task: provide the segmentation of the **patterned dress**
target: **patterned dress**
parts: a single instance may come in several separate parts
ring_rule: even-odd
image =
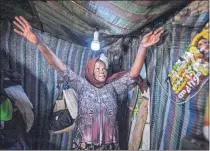
[[[128,73],[119,79],[107,84],[101,88],[97,88],[92,85],[85,79],[75,74],[71,69],[67,69],[65,72],[59,73],[64,81],[64,83],[68,85],[76,91],[78,95],[78,115],[75,121],[75,127],[73,133],[73,146],[72,144],[73,149],[106,149],[112,150],[119,149],[118,134],[118,127],[116,119],[117,107],[117,100],[118,95],[126,92],[129,85],[133,84],[135,81],[130,78]]]

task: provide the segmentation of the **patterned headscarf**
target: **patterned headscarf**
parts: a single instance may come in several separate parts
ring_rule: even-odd
[[[94,72],[94,70],[95,64],[100,57],[99,55],[98,57],[94,58],[87,63],[85,70],[85,78],[94,86],[98,88],[100,88],[109,83],[120,78],[127,73],[127,71],[123,71],[118,73],[113,74],[112,76],[107,78],[106,81],[102,82],[99,81],[95,79]],[[101,59],[100,61],[102,61]]]

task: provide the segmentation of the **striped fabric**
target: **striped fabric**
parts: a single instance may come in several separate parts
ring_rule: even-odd
[[[167,12],[175,8],[182,7],[182,5],[188,3],[185,1],[175,1],[171,0],[170,2],[166,1],[157,1],[153,2],[149,1],[92,1],[69,1],[51,0],[46,2],[40,1],[31,1],[32,5],[34,5],[36,9],[41,22],[42,22],[44,31],[51,33],[55,36],[57,36],[66,40],[72,40],[83,46],[89,46],[92,39],[92,34],[96,27],[100,28],[101,35],[101,39],[103,39],[105,35],[121,35],[130,33],[134,31],[153,20]]]
[[[172,19],[165,24],[164,27],[170,33],[166,37],[164,41],[162,40],[159,46],[154,47],[147,52],[147,57],[146,61],[147,65],[148,78],[151,85],[151,101],[152,99],[151,108],[151,149],[162,150],[175,150],[180,149],[181,140],[185,135],[196,134],[201,134],[203,126],[204,118],[204,113],[206,98],[208,95],[208,81],[204,86],[198,94],[189,101],[182,105],[178,105],[174,103],[179,101],[175,96],[169,83],[167,83],[169,71],[181,55],[185,52],[187,47],[190,43],[192,39],[198,31],[202,29],[206,22],[208,22],[208,12],[206,12],[196,16],[184,16],[185,20],[181,22]],[[159,84],[158,79],[160,82]]]
[[[178,59],[183,53],[189,45],[192,39],[204,26],[209,19],[209,13],[207,8],[208,6],[208,2],[197,1],[193,1],[190,5],[186,7],[174,17],[170,18],[163,26],[164,29],[167,30],[168,34],[165,38],[161,40],[160,44],[157,45],[148,50],[147,53],[146,62],[148,79],[151,86],[150,90],[151,96],[151,116],[151,138],[150,143],[151,149],[156,150],[176,150],[180,149],[181,140],[184,136],[192,134],[201,134],[203,126],[204,118],[205,103],[208,95],[208,81],[204,86],[198,94],[185,104],[181,105],[176,105],[173,101],[177,102],[178,101],[173,92],[169,83],[167,83],[169,71]],[[134,61],[139,44],[139,39],[130,39],[133,41],[128,44],[129,48],[127,53],[122,60],[124,69],[129,69]],[[110,55],[120,51],[119,50],[112,53],[111,49],[116,47],[120,43],[115,42],[110,48],[106,50],[111,61],[114,58]],[[200,10],[201,3],[206,7]],[[162,88],[160,84],[160,82],[162,84]],[[156,25],[155,21],[153,24]],[[140,39],[142,36],[140,34]]]
[[[37,48],[37,47],[31,44],[22,37],[13,32],[10,22],[6,29],[6,24],[1,23],[1,50],[0,54],[1,60],[1,69],[13,69],[19,72],[23,78],[22,85],[28,97],[32,103],[34,107],[35,121],[31,131],[33,147],[32,149],[70,149],[71,145],[71,133],[67,133],[54,135],[49,136],[47,127],[48,117],[50,113],[52,106],[58,95],[58,81],[57,72],[50,66],[48,64]],[[46,33],[41,33],[37,31],[48,45],[64,62],[70,66],[73,71],[80,75],[84,75],[84,68],[86,64],[87,60],[95,56],[95,54],[88,50],[80,46],[70,43],[64,41],[53,37]],[[1,84],[1,90],[2,88],[2,82]]]

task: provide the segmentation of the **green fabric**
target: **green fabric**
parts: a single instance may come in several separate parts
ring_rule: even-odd
[[[11,102],[9,99],[7,99],[3,101],[0,105],[0,120],[3,121],[7,121],[12,119],[12,114],[13,110]]]

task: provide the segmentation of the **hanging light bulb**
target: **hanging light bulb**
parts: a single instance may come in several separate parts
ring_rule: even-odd
[[[99,32],[96,30],[94,33],[93,41],[91,43],[91,49],[95,51],[98,51],[100,48],[99,36]]]

